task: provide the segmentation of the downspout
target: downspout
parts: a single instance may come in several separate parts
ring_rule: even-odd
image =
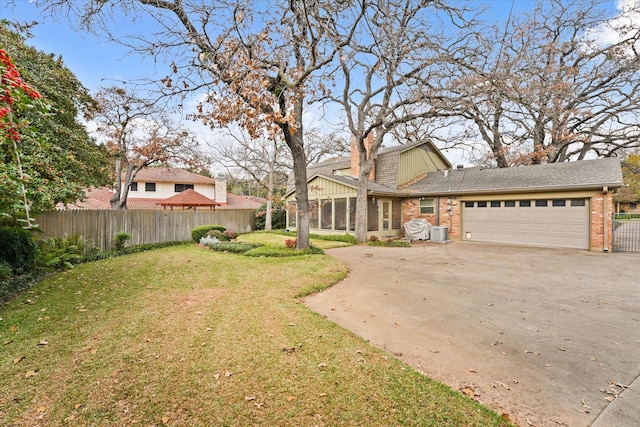
[[[608,188],[606,185],[603,189],[603,251],[607,253],[609,249],[608,234],[608,215],[607,202]]]
[[[437,196],[436,199],[436,226],[440,226],[440,196]]]

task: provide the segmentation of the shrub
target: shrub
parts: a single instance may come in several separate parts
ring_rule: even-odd
[[[114,250],[117,251],[122,251],[126,246],[127,242],[131,239],[131,235],[129,233],[123,232],[118,232],[115,237],[114,240]]]
[[[381,240],[378,239],[374,240],[369,240],[367,243],[368,246],[394,247],[409,247],[411,246],[409,242],[401,240],[395,239],[391,239]]]
[[[379,241],[379,238],[375,235],[371,235],[368,239],[369,242],[375,242]]]
[[[219,225],[203,225],[205,226],[194,227],[191,231],[192,240],[197,243],[199,242],[201,238],[208,234],[208,232],[212,230],[216,230],[222,232],[226,231],[226,227]]]
[[[6,281],[12,277],[12,270],[11,266],[7,263],[3,261],[4,262],[0,262],[0,282]]]
[[[290,249],[296,248],[297,244],[297,239],[286,239],[285,242],[285,246]]]
[[[286,226],[286,209],[284,203],[280,202],[274,202],[271,209],[272,215],[272,229],[284,229]],[[256,212],[256,230],[265,230],[266,214],[266,202]]]
[[[132,254],[149,250],[163,248],[172,246],[183,245],[187,243],[183,241],[171,241],[169,242],[164,242],[138,245],[126,247],[120,251],[99,252],[86,256],[84,260],[86,262],[94,261],[116,257],[123,255]]]
[[[313,246],[307,249],[301,250],[285,248],[280,246],[262,246],[248,251],[243,254],[247,256],[258,257],[289,257],[296,256],[320,254],[324,254],[324,252],[321,248],[313,247]]]
[[[215,230],[210,230],[206,235],[206,236],[218,239],[220,241],[229,241],[229,237],[221,231],[217,230],[213,229]]]
[[[81,262],[83,258],[84,246],[84,242],[76,234],[70,237],[65,235],[65,238],[51,237],[47,239],[39,240],[38,245],[40,250],[39,263],[43,266],[48,269],[62,270],[73,267],[73,265]]]
[[[224,231],[225,236],[227,236],[229,240],[233,240],[237,238],[237,232],[236,232],[233,230],[227,229],[229,230]]]
[[[205,244],[205,246],[216,252],[226,252],[230,253],[241,254],[253,249],[264,245],[257,243],[233,242],[220,242],[218,243]]]
[[[19,227],[0,227],[0,262],[4,262],[10,266],[13,272],[19,274],[28,271],[34,267],[36,263],[38,254],[38,248],[30,232]]]

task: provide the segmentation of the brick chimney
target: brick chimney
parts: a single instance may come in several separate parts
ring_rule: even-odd
[[[353,135],[351,138],[351,151],[350,155],[351,163],[351,176],[358,177],[360,169],[359,164],[359,153],[355,138]],[[367,158],[370,155],[372,147],[374,143],[374,137],[373,132],[370,132],[364,142],[367,152]],[[369,181],[375,181],[375,163],[369,175]]]

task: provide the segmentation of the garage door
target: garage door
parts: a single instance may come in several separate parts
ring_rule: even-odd
[[[469,240],[555,247],[589,249],[590,220],[588,199],[551,199],[535,200],[523,199],[521,200],[484,201],[483,200],[463,202],[463,239]]]

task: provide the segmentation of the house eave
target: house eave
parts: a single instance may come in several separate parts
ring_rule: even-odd
[[[605,183],[573,185],[565,185],[538,187],[519,187],[496,189],[471,189],[463,190],[429,191],[424,191],[406,192],[405,194],[413,196],[440,196],[463,195],[475,195],[498,194],[531,193],[537,193],[588,190],[601,190],[606,187],[610,191],[619,188],[623,185],[621,182],[613,182],[611,183]]]

